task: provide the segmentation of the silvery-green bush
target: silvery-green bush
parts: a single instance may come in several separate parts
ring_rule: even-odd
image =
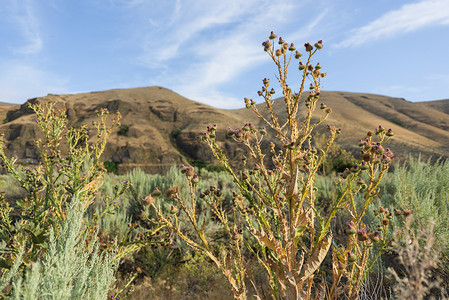
[[[114,253],[101,252],[97,237],[93,240],[86,234],[82,234],[84,210],[77,195],[72,199],[67,212],[67,217],[58,236],[55,237],[53,229],[50,228],[48,249],[43,258],[34,263],[26,270],[24,278],[18,278],[13,284],[13,293],[10,299],[56,299],[60,300],[67,299],[106,299],[112,284],[115,280],[114,274],[119,263],[114,258]]]

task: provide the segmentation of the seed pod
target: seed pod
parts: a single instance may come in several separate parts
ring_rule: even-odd
[[[160,194],[162,194],[160,190],[156,187],[153,191],[151,195],[152,195],[152,196],[157,198],[158,197],[162,195]]]
[[[374,232],[369,235],[370,240],[374,243],[378,243],[380,240],[380,233],[377,231]]]
[[[318,42],[314,44],[315,47],[320,50],[323,48],[322,40],[319,40]]]
[[[356,234],[357,232],[356,227],[355,229],[355,225],[353,221],[351,221],[347,226],[346,230],[346,234],[351,235]]]
[[[311,52],[313,49],[313,47],[309,44],[311,43],[305,43],[304,46],[307,52]]]
[[[394,136],[394,134],[392,130],[393,129],[388,129],[387,134],[386,132],[386,136],[390,137]]]
[[[170,209],[170,214],[176,214],[178,211],[178,209],[172,205]]]
[[[197,174],[195,174],[193,175],[191,180],[193,184],[197,184],[199,182],[199,178]]]
[[[277,36],[272,30],[271,33],[269,37],[270,40],[272,40],[276,39]]]
[[[356,255],[352,254],[353,253],[349,252],[347,254],[348,261],[349,263],[353,263],[353,262],[357,261],[357,259]]]

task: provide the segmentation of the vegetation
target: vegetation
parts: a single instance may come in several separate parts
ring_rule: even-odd
[[[120,114],[110,119],[107,110],[98,111],[99,121],[93,124],[98,134],[90,140],[86,125],[76,128],[67,127],[66,113],[52,103],[32,106],[44,137],[36,142],[41,164],[31,167],[18,166],[4,154],[4,141],[0,138],[0,158],[8,175],[1,175],[0,185],[7,193],[0,194],[0,298],[35,299],[102,299],[132,294],[147,298],[149,293],[154,293],[154,298],[211,298],[215,296],[244,299],[254,296],[259,299],[361,298],[367,294],[380,298],[380,292],[368,284],[375,266],[388,253],[400,260],[387,264],[393,283],[383,285],[383,296],[401,298],[423,297],[430,294],[448,298],[449,233],[448,229],[449,163],[440,161],[435,164],[414,159],[388,173],[394,154],[384,146],[394,134],[380,126],[360,140],[361,160],[357,160],[335,143],[340,130],[328,124],[328,135],[315,135],[313,130],[331,114],[332,110],[319,100],[321,80],[325,77],[320,64],[312,65],[312,58],[323,46],[320,40],[314,46],[305,43],[306,59],[293,47],[272,33],[268,41],[263,43],[264,49],[275,64],[288,118],[282,121],[273,107],[274,90],[266,78],[259,94],[269,110],[269,119],[261,114],[253,100],[245,99],[246,104],[275,134],[280,150],[273,142],[267,150],[261,146],[268,130],[249,124],[227,132],[229,137],[247,149],[239,169],[232,168],[215,137],[218,129],[213,124],[199,139],[208,145],[220,164],[173,167],[167,174],[146,174],[138,168],[123,176],[105,172],[113,165],[100,161],[109,136],[119,125]],[[287,69],[297,59],[301,77],[298,91],[294,92],[287,84]],[[311,115],[319,106],[322,117],[314,123]],[[306,118],[299,120],[296,115],[301,106],[307,111]],[[300,99],[307,85],[310,89],[305,101]],[[229,283],[229,290],[223,290],[223,279]]]
[[[101,214],[90,219],[84,218],[85,213],[95,200],[103,180],[104,170],[100,158],[112,129],[119,123],[120,114],[108,122],[106,109],[98,112],[99,122],[94,123],[97,133],[95,142],[89,142],[86,125],[76,128],[67,127],[67,118],[64,110],[55,109],[53,102],[43,106],[31,105],[36,115],[36,120],[43,133],[43,140],[36,141],[41,163],[33,168],[16,167],[14,159],[9,159],[4,152],[4,141],[0,138],[0,157],[7,172],[15,179],[23,193],[23,197],[11,204],[6,201],[3,193],[0,202],[0,238],[1,292],[15,298],[35,299],[40,298],[63,299],[74,298],[105,297],[109,286],[114,280],[114,274],[119,256],[110,254],[107,247],[100,250],[97,238],[97,225],[102,216],[111,213],[115,210],[114,201],[127,189],[127,184],[115,191],[113,197],[105,198]],[[108,129],[107,122],[111,123]]]
[[[178,185],[166,190],[166,198],[175,200],[169,217],[164,214],[160,201],[153,201],[152,205],[161,221],[193,249],[209,257],[228,280],[235,299],[248,299],[247,281],[251,282],[257,298],[263,298],[268,294],[277,299],[299,299],[325,296],[332,300],[344,295],[350,299],[356,299],[362,283],[378,258],[389,246],[388,233],[390,220],[394,215],[382,207],[379,216],[380,223],[367,224],[362,220],[370,204],[379,192],[379,185],[395,155],[383,146],[393,135],[392,130],[386,130],[380,126],[374,132],[370,131],[360,143],[362,160],[343,172],[330,206],[325,214],[317,209],[317,174],[340,130],[328,124],[329,136],[320,149],[312,147],[313,129],[325,121],[332,111],[325,103],[318,104],[321,82],[326,73],[322,73],[320,64],[312,65],[312,58],[323,46],[320,40],[314,46],[305,43],[306,58],[291,44],[286,43],[282,38],[277,39],[279,47],[275,46],[276,35],[272,32],[268,40],[262,44],[264,49],[276,66],[277,77],[284,99],[287,118],[281,121],[273,107],[274,88],[270,88],[270,80],[265,77],[260,95],[263,99],[269,112],[270,120],[261,114],[254,100],[245,98],[246,107],[252,110],[273,131],[284,149],[276,149],[273,142],[270,146],[270,153],[264,153],[261,145],[267,130],[248,123],[236,130],[228,129],[228,135],[247,148],[248,156],[255,162],[254,166],[249,166],[244,156],[242,168],[234,171],[216,139],[216,125],[210,126],[200,140],[208,144],[214,155],[232,177],[237,189],[233,194],[233,210],[224,205],[221,191],[212,186],[200,194],[222,226],[227,242],[219,244],[206,237],[204,222],[197,213],[198,200],[195,193],[199,179],[192,166],[180,169],[185,174],[190,192],[188,197],[181,196]],[[332,230],[332,222],[339,211],[344,209],[351,215],[346,230],[348,236],[345,241],[335,242]],[[298,60],[301,77],[299,90],[295,93],[287,82],[288,69],[294,58]],[[259,267],[265,271],[266,283],[258,282],[254,276],[254,269],[245,256],[245,247],[255,257]],[[186,215],[194,230],[193,234],[185,229],[180,220],[181,215]],[[321,118],[316,122],[312,123],[312,115],[317,106],[322,110]],[[308,115],[298,122],[297,115],[300,105],[305,107]],[[325,265],[325,260],[333,243],[331,267]],[[309,82],[309,92],[305,102],[301,102],[301,96]],[[268,156],[273,160],[274,169],[267,168]],[[362,205],[357,206],[355,200],[359,196]],[[366,184],[362,177],[367,177]]]

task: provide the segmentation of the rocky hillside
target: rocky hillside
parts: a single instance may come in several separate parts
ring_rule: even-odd
[[[216,123],[218,127],[218,139],[232,158],[240,157],[244,150],[238,147],[232,140],[225,137],[225,132],[228,127],[236,128],[248,122],[262,126],[260,122],[249,109],[227,110],[218,109],[185,98],[161,86],[131,89],[121,89],[70,95],[52,95],[31,99],[26,102],[40,102],[53,101],[67,109],[67,115],[72,126],[78,126],[83,123],[90,124],[96,119],[95,111],[102,107],[112,111],[120,111],[123,117],[121,126],[111,137],[103,160],[116,163],[120,172],[125,172],[135,167],[139,167],[149,172],[162,172],[174,164],[190,162],[205,163],[212,162],[212,155],[205,145],[197,143],[195,137],[209,125]],[[369,130],[381,125],[387,128],[392,128],[396,134],[389,147],[401,158],[407,158],[410,152],[414,155],[420,153],[425,157],[449,157],[449,100],[415,103],[401,99],[369,94],[342,92],[323,92],[320,101],[333,108],[333,112],[327,123],[335,125],[343,130],[338,140],[342,146],[356,154],[359,149],[355,146],[358,140]],[[19,162],[33,164],[39,160],[32,142],[40,135],[34,121],[34,117],[27,104],[17,105],[2,103],[0,107],[0,116],[3,121],[0,129],[5,135],[9,155],[17,157]],[[277,102],[280,119],[284,117],[282,108],[283,100]]]

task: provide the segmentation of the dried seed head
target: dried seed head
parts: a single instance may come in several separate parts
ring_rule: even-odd
[[[271,33],[269,37],[270,40],[272,40],[276,39],[277,36],[272,30]]]
[[[368,240],[367,232],[366,229],[362,229],[364,228],[357,230],[357,238],[359,242],[362,242]]]
[[[264,47],[264,51],[268,51],[270,48],[272,44],[271,43],[268,39],[267,41],[263,42],[262,45]]]
[[[147,195],[143,201],[146,206],[151,206],[152,204],[152,202],[153,204],[155,200],[152,195],[148,195],[148,197]]]
[[[408,209],[405,209],[403,213],[405,217],[407,217],[413,214],[413,211]]]
[[[309,44],[311,43],[305,43],[304,46],[307,52],[311,52],[313,49],[313,47]]]
[[[169,188],[166,192],[166,196],[169,198],[174,198],[179,192],[179,188],[180,187],[177,186]]]
[[[231,236],[233,240],[239,240],[241,238],[241,234],[236,231],[233,231],[232,234],[232,236]]]
[[[319,40],[318,42],[313,45],[318,49],[321,50],[323,46],[322,41],[323,40]]]
[[[190,166],[186,168],[186,173],[185,171],[186,176],[191,177],[195,174],[194,172],[194,168]]]

